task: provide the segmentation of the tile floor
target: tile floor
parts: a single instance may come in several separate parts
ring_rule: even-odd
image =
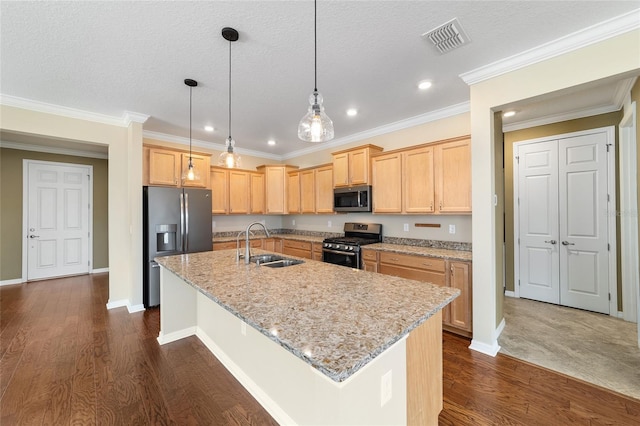
[[[635,398],[640,399],[640,349],[638,345],[636,324],[601,314],[524,299],[505,297],[504,306],[505,327],[499,339],[502,353],[590,382]]]

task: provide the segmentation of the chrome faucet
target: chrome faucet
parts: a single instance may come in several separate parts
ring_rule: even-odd
[[[251,255],[250,250],[250,245],[249,236],[250,230],[253,225],[260,225],[264,229],[267,239],[271,236],[265,225],[260,222],[254,222],[249,224],[245,231],[240,232],[237,237],[237,248],[236,255],[238,262],[241,257],[239,253],[239,238],[244,232],[246,237],[245,244],[245,252],[244,256],[245,264],[249,264]]]

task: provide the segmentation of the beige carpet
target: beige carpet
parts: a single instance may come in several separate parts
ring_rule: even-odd
[[[504,306],[505,327],[499,339],[502,353],[590,382],[635,398],[640,399],[640,350],[637,344],[637,324],[600,314],[524,299],[505,297]]]

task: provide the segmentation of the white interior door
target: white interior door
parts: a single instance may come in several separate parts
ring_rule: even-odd
[[[558,182],[557,141],[550,141],[525,145],[519,148],[518,152],[519,224],[519,257],[520,261],[519,288],[521,297],[558,304],[560,295],[559,286],[558,225]]]
[[[89,179],[92,169],[88,166],[78,166],[69,164],[36,162],[28,162],[28,182],[26,182],[28,194],[26,233],[27,239],[27,280],[50,278],[59,276],[89,273],[89,249],[90,214]]]
[[[585,135],[559,140],[559,180],[560,236],[561,242],[560,251],[560,300],[562,305],[609,314],[609,278],[607,202],[607,137],[604,132]]]

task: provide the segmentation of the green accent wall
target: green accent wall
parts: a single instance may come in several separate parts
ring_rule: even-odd
[[[514,218],[513,195],[513,144],[520,141],[610,126],[616,126],[615,141],[615,146],[618,146],[618,126],[623,116],[623,110],[616,112],[541,126],[504,133],[504,156],[505,178],[504,182],[505,198],[505,262],[506,291],[514,291]],[[619,256],[617,260],[618,278],[618,311],[622,310],[621,267]],[[620,225],[618,217],[616,225],[618,252],[620,252]],[[619,208],[619,186],[618,175],[616,172],[616,207]],[[618,166],[618,152],[616,148],[616,169]]]
[[[93,167],[93,269],[107,268],[109,264],[108,255],[108,160],[84,157],[37,152],[0,147],[0,281],[18,279],[22,278],[22,268],[23,170],[23,159],[90,165]]]

